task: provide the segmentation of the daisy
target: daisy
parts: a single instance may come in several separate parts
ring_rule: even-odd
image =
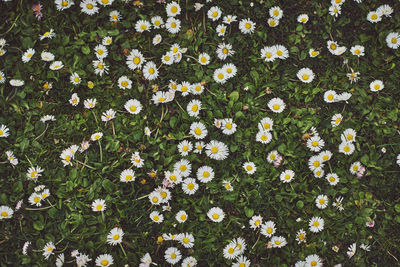
[[[346,155],[350,155],[355,151],[355,147],[353,143],[349,142],[342,142],[339,146],[339,152],[344,154]]]
[[[174,166],[174,172],[179,172],[182,177],[188,177],[190,175],[191,171],[191,165],[189,161],[185,159],[181,159],[181,160],[175,163]]]
[[[333,55],[338,48],[340,46],[336,43],[338,42],[332,41],[328,41],[327,43],[327,47],[329,51],[330,51]]]
[[[267,156],[267,160],[269,163],[273,163],[278,157],[279,155],[277,151],[276,150],[272,150],[274,151],[269,152]]]
[[[306,232],[302,229],[300,229],[296,234],[296,240],[298,243],[298,244],[302,243],[306,243]]]
[[[305,259],[305,266],[322,267],[323,265],[322,260],[318,255],[314,254],[310,255],[308,255]]]
[[[286,245],[287,243],[286,239],[284,237],[280,236],[273,236],[271,239],[272,247],[276,248],[280,248]]]
[[[398,49],[400,45],[400,35],[396,32],[392,32],[388,34],[386,38],[386,42],[388,47],[394,49]]]
[[[235,65],[231,63],[227,63],[222,66],[222,71],[226,73],[227,73],[227,77],[228,79],[234,77],[236,74],[237,73],[237,69]]]
[[[146,79],[151,81],[157,79],[158,75],[158,72],[157,67],[155,63],[151,61],[148,61],[143,67],[143,75]]]
[[[154,46],[159,44],[159,42],[160,44],[162,40],[162,36],[159,34],[158,34],[154,36],[152,42]]]
[[[267,62],[273,62],[277,57],[276,49],[274,45],[273,47],[266,46],[262,49],[261,50],[261,58],[262,58]]]
[[[157,29],[159,29],[164,23],[163,19],[161,19],[163,18],[159,16],[155,16],[151,18],[151,23],[152,23],[154,28]]]
[[[129,69],[133,70],[137,69],[141,69],[142,66],[146,61],[143,55],[139,50],[135,49],[133,49],[130,53],[126,60],[126,64],[127,64]]]
[[[356,135],[356,131],[353,129],[349,128],[347,129],[343,132],[341,136],[342,142],[354,142],[355,140]]]
[[[126,76],[121,76],[118,80],[118,84],[119,88],[124,90],[127,89],[131,89],[132,87],[132,81]]]
[[[283,12],[281,8],[277,6],[276,6],[269,8],[269,15],[273,18],[277,20],[281,19],[283,15]]]
[[[318,217],[312,217],[309,221],[309,225],[310,229],[309,230],[314,233],[317,233],[323,230],[324,228],[324,220],[322,218]]]
[[[190,127],[190,132],[188,133],[192,135],[197,139],[203,139],[207,136],[208,132],[204,124],[200,122],[193,122]]]
[[[110,109],[104,112],[103,113],[101,117],[101,119],[104,123],[105,122],[109,121],[115,118],[115,116],[116,112],[112,109]]]
[[[181,9],[178,3],[174,1],[171,1],[173,2],[167,4],[166,7],[167,16],[170,17],[174,17],[180,14],[181,13]]]
[[[4,138],[9,136],[9,128],[5,127],[7,126],[2,124],[0,126],[0,137],[4,137]]]
[[[180,251],[175,247],[168,247],[170,248],[166,249],[164,257],[167,262],[173,265],[177,263],[181,260],[182,256]]]
[[[386,5],[382,5],[377,8],[376,12],[382,15],[389,17],[391,17],[391,15],[393,12],[393,7],[392,9],[389,5],[385,4]]]
[[[10,207],[3,205],[1,206],[0,207],[0,220],[4,219],[8,219],[11,218],[14,212]]]
[[[96,57],[101,60],[108,56],[108,51],[106,47],[107,46],[101,45],[103,44],[98,44],[94,49]]]
[[[267,237],[272,237],[276,230],[275,223],[272,221],[268,221],[262,224],[261,225],[261,234]]]
[[[120,181],[122,182],[126,182],[126,183],[130,182],[134,182],[136,178],[135,176],[135,172],[131,169],[126,169],[122,171],[120,175]]]
[[[333,114],[331,121],[332,127],[340,126],[338,125],[342,122],[343,118],[342,114],[338,113],[334,115]]]
[[[9,162],[14,166],[18,164],[18,160],[14,155],[12,151],[6,151],[5,153]]]
[[[314,135],[316,136],[313,136],[307,140],[307,147],[311,150],[309,151],[318,152],[324,147],[325,144],[323,139],[321,139],[318,135]]]
[[[256,167],[254,163],[252,162],[245,162],[242,167],[244,168],[247,174],[251,174],[250,175],[255,173],[256,169]]]
[[[249,221],[250,227],[251,229],[255,230],[261,227],[262,221],[263,220],[262,216],[258,215],[254,215]]]
[[[156,223],[162,223],[164,219],[164,216],[157,211],[152,211],[154,212],[151,212],[149,216],[152,221]]]
[[[222,142],[214,140],[211,140],[206,146],[206,154],[211,158],[217,160],[222,160],[226,159],[229,153],[229,150],[227,146]]]
[[[267,21],[267,22],[270,28],[271,26],[272,28],[278,26],[279,24],[279,20],[278,20],[274,18],[269,18]]]
[[[198,117],[202,105],[200,101],[196,99],[192,99],[188,104],[186,109],[189,115],[189,116],[194,117]]]
[[[40,36],[40,40],[42,40],[46,38],[52,39],[56,34],[55,35],[54,29],[49,29],[51,30],[46,32],[42,35],[38,35]]]
[[[78,93],[74,93],[71,97],[71,100],[70,98],[69,103],[73,106],[77,106],[79,103],[80,99],[77,94]]]
[[[258,124],[258,128],[261,132],[263,130],[267,131],[271,131],[273,126],[273,122],[274,123],[272,119],[268,117],[264,117]]]
[[[152,192],[148,195],[149,200],[152,205],[160,205],[162,202],[162,198],[159,192],[154,191]]]
[[[177,147],[179,152],[181,155],[182,156],[186,156],[191,152],[193,148],[192,143],[186,140],[183,140],[183,141],[179,143]]]
[[[299,80],[305,83],[311,83],[315,76],[312,70],[308,68],[302,68],[297,72],[297,76]]]
[[[150,264],[152,264],[152,260],[150,255],[151,254],[147,253],[140,259],[141,263],[140,265],[139,263],[139,267],[150,267]]]
[[[108,254],[102,254],[97,257],[95,262],[96,264],[96,266],[107,267],[113,264],[113,259],[112,255]],[[110,1],[108,0],[101,0],[104,1]]]
[[[264,144],[266,144],[270,143],[272,139],[272,135],[269,131],[263,130],[259,130],[256,136],[256,141],[260,142]]]
[[[233,55],[236,52],[232,49],[232,45],[230,44],[220,43],[222,44],[219,44],[216,51],[217,55],[220,60],[224,60],[229,56]]]
[[[325,162],[330,160],[332,156],[332,153],[328,150],[324,151],[320,152],[321,153],[317,156],[321,157],[322,161]]]
[[[229,244],[225,246],[223,250],[223,254],[224,258],[229,259],[235,259],[239,254],[237,249],[236,248],[236,244],[234,242],[230,242]]]
[[[213,21],[217,21],[221,16],[222,12],[220,8],[216,6],[214,6],[210,8],[207,13],[208,18],[212,20]]]
[[[353,55],[358,56],[358,57],[363,56],[365,55],[364,51],[364,49],[365,51],[364,46],[357,45],[352,47],[351,47],[350,51]]]
[[[47,115],[43,116],[40,120],[41,121],[44,123],[46,123],[48,121],[56,121],[55,117],[52,115]]]
[[[104,73],[108,73],[109,68],[108,65],[105,64],[101,58],[100,60],[96,60],[92,61],[92,66],[93,64],[95,74],[98,75],[102,76]],[[88,81],[88,87],[92,86],[93,89],[93,82],[90,83],[90,85]]]
[[[325,195],[319,195],[316,199],[315,201],[317,208],[321,209],[325,209],[328,205],[328,197]]]
[[[79,76],[75,71],[70,77],[70,82],[75,85],[77,85],[81,82],[81,78]]]
[[[334,4],[330,6],[329,9],[329,14],[334,17],[336,18],[336,16],[337,18],[340,13],[341,15],[341,6],[339,5]]]
[[[226,180],[223,180],[222,183],[223,187],[228,191],[233,191],[233,188],[231,182]]]
[[[231,135],[235,133],[237,128],[237,126],[233,121],[231,118],[227,118],[222,120],[222,124],[221,128],[224,134],[229,135]]]
[[[195,240],[193,235],[189,233],[184,233],[183,235],[182,233],[179,239],[179,243],[186,248],[192,248],[194,246],[194,242]]]
[[[119,22],[122,18],[122,17],[118,11],[116,10],[112,11],[109,14],[110,20],[109,18],[110,22],[116,23]]]
[[[35,167],[30,167],[27,172],[26,177],[27,175],[28,180],[34,180],[36,182],[39,177],[43,175],[41,173],[45,170],[40,168],[42,167],[37,166]]]
[[[237,258],[236,262],[232,263],[232,267],[249,267],[251,264],[250,260],[249,260],[244,256],[242,255]]]
[[[338,96],[336,92],[332,90],[329,90],[324,93],[324,101],[328,103],[332,103],[337,101],[337,98]]]
[[[185,194],[192,195],[198,190],[199,186],[196,182],[196,180],[192,178],[186,178],[186,179],[182,181],[182,190],[183,190]]]
[[[218,36],[224,36],[226,32],[227,27],[225,25],[221,24],[216,27],[216,31]]]
[[[105,200],[101,199],[97,199],[92,202],[92,210],[96,212],[97,211],[105,211],[106,209],[106,205]]]
[[[71,0],[55,0],[55,2],[57,10],[61,11],[67,9],[73,5],[74,5],[74,2]]]
[[[217,207],[212,207],[207,213],[208,218],[212,221],[215,222],[220,222],[224,219],[225,215],[224,211],[221,208]]]
[[[353,175],[357,174],[357,173],[360,169],[362,166],[360,162],[358,161],[353,163],[352,163],[350,167],[350,171]]]
[[[96,141],[102,138],[103,134],[104,133],[98,132],[95,133],[91,135],[91,139],[92,141]]]
[[[275,45],[274,48],[276,54],[279,59],[283,59],[283,60],[288,58],[289,56],[289,52],[285,46],[281,45]]]
[[[188,82],[185,81],[183,82],[182,83],[178,85],[177,90],[178,91],[182,92],[182,96],[190,95],[189,94],[190,90],[191,91],[190,87],[191,89],[191,84]]]
[[[330,185],[334,186],[339,182],[339,178],[337,174],[335,173],[330,173],[326,175],[326,178],[330,184]]]
[[[291,182],[294,178],[295,172],[294,172],[291,170],[286,170],[280,174],[280,179],[283,183],[287,183]]]
[[[215,174],[212,168],[208,166],[203,166],[199,168],[198,169],[196,175],[198,180],[203,183],[207,183],[214,179]]]
[[[4,54],[8,51],[6,50],[2,47],[0,47],[0,56],[6,55]]]
[[[52,70],[58,70],[62,68],[63,68],[64,65],[63,64],[61,61],[55,61],[48,67]]]
[[[153,103],[157,105],[160,103],[165,103],[169,102],[167,97],[167,93],[162,91],[159,91],[155,94],[153,94],[152,99]]]
[[[193,152],[195,153],[202,154],[202,149],[203,149],[205,144],[203,143],[205,142],[199,141],[195,143]]]
[[[309,56],[313,58],[318,56],[320,53],[320,52],[311,48],[309,51]]]
[[[145,20],[138,20],[135,25],[135,30],[140,33],[143,33],[145,31],[150,31],[151,27],[151,26],[150,22],[149,22]]]
[[[5,74],[1,71],[0,72],[0,84],[4,84],[6,80]]]
[[[131,99],[127,101],[124,106],[127,111],[131,114],[138,114],[140,113],[142,109],[142,105],[141,104],[138,100],[134,99]]]
[[[374,81],[370,83],[370,90],[373,92],[377,92],[383,89],[384,87],[384,85],[382,81],[380,80],[374,80]]]
[[[11,86],[18,87],[20,87],[24,85],[26,83],[22,80],[16,79],[11,79],[9,82]]]
[[[161,197],[161,202],[166,203],[171,199],[171,193],[168,189],[161,187],[159,187],[154,190],[158,192],[159,192],[159,193]]]
[[[244,34],[250,34],[254,32],[256,23],[255,23],[248,18],[249,19],[242,19],[239,23],[239,30]]]
[[[22,61],[25,63],[29,62],[35,53],[35,50],[33,48],[29,48],[23,55],[22,57]]]
[[[35,191],[34,193],[32,193],[28,199],[28,200],[31,205],[37,205],[35,206],[40,207],[42,205],[41,202],[42,198],[41,194],[36,193]]]
[[[381,14],[376,11],[372,11],[367,14],[367,20],[372,23],[376,23],[382,20],[382,18]]]
[[[201,53],[198,58],[198,62],[202,65],[208,65],[210,62],[210,56],[206,53]]]
[[[174,17],[169,17],[166,22],[165,26],[168,32],[172,34],[175,34],[179,32],[181,27],[181,21],[178,19],[172,18]]]
[[[175,172],[165,171],[164,173],[165,177],[169,183],[173,184],[177,184],[181,183],[182,179],[182,177],[180,173],[181,172]]]
[[[144,160],[140,157],[139,152],[134,152],[132,155],[131,159],[131,163],[136,167],[139,168],[143,167],[144,163]]]
[[[356,243],[351,244],[348,248],[347,255],[350,259],[351,258],[355,255],[356,251]]]
[[[180,266],[191,267],[195,266],[197,265],[197,261],[194,257],[190,256],[188,258],[187,256],[184,260],[183,258],[182,265]]]
[[[116,227],[112,229],[107,236],[107,240],[106,240],[108,244],[112,245],[116,245],[122,243],[122,239],[124,235],[124,233],[122,229],[118,227]]]
[[[223,23],[227,24],[231,24],[233,22],[237,21],[237,16],[231,15],[226,15],[225,17],[224,15],[223,22]]]
[[[173,53],[169,51],[170,52],[168,52],[162,56],[161,60],[163,64],[168,65],[172,65],[174,62],[174,55]]]
[[[111,45],[112,43],[112,37],[108,36],[104,37],[102,40],[102,44],[106,46]]]
[[[43,248],[43,256],[44,256],[46,260],[51,256],[49,255],[53,255],[56,248],[53,242],[48,242],[48,244],[47,242]]]
[[[228,77],[228,74],[221,68],[219,68],[215,70],[213,76],[214,81],[218,83],[223,84],[227,81]]]
[[[297,21],[300,23],[306,24],[308,22],[309,18],[310,17],[306,14],[302,14],[297,17]]]
[[[286,105],[285,104],[282,99],[278,98],[273,98],[268,102],[268,106],[270,109],[272,111],[276,113],[280,113],[284,110]]]
[[[87,14],[88,15],[92,15],[96,14],[99,10],[99,8],[97,6],[97,2],[94,0],[84,0],[80,3],[81,11]]]

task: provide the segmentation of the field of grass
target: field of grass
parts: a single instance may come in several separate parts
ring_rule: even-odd
[[[400,266],[400,132],[399,127],[400,87],[400,1],[345,0],[319,1],[259,0],[138,1],[124,0],[58,0],[41,1],[10,0],[0,2],[0,242],[0,266],[153,266],[282,266]]]

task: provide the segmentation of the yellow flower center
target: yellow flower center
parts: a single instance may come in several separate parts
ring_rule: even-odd
[[[275,242],[276,245],[280,245],[281,243],[281,241],[277,240]]]
[[[341,118],[337,118],[335,121],[336,124],[339,124],[341,122]]]
[[[174,259],[178,256],[174,253],[172,253],[171,256],[172,259]]]
[[[103,207],[103,205],[102,204],[98,204],[96,207],[97,210],[101,210]]]
[[[185,237],[184,239],[183,237],[183,242],[185,243],[189,243],[190,239],[189,241],[189,238]]]
[[[357,49],[353,52],[358,55],[362,52],[358,49]]]
[[[288,174],[286,174],[284,178],[287,180],[290,179],[290,175]]]
[[[316,266],[317,264],[317,262],[315,261],[311,261],[310,265],[311,263],[311,266]]]
[[[136,107],[136,106],[131,106],[130,109],[130,111],[134,112],[134,110],[135,112],[137,108]]]
[[[266,135],[262,135],[261,138],[262,141],[267,141],[267,136]]]
[[[231,189],[231,186],[228,182],[227,184],[226,182],[225,187],[227,190]]]
[[[148,27],[144,24],[143,24],[139,27],[143,30],[144,30]]]
[[[101,265],[106,266],[109,264],[109,261],[105,259],[104,258],[101,262]],[[104,0],[103,0],[103,4],[104,2]]]
[[[273,13],[274,16],[278,16],[279,15],[279,11],[278,10],[274,10]]]
[[[175,6],[172,6],[170,11],[173,13],[176,13],[178,10],[179,9]]]
[[[39,203],[40,202],[40,198],[41,197],[38,196],[34,197],[33,201],[36,203]]]
[[[158,221],[159,219],[159,217],[158,216],[154,216],[153,219],[154,221]]]
[[[132,180],[133,176],[132,178],[132,175],[126,175],[126,178],[125,176],[126,181],[128,181]]]
[[[39,173],[36,171],[32,171],[31,176],[32,178],[37,177],[35,176]]]
[[[329,101],[333,100],[334,97],[331,93],[329,96],[328,94],[328,98],[327,96],[328,100],[331,100]]]
[[[109,0],[102,0],[103,5],[104,4],[108,4],[109,2]]]
[[[201,59],[202,64],[203,63],[206,63],[207,59],[207,58],[203,56]]]
[[[314,161],[313,165],[315,166],[313,167],[319,167],[320,166],[320,162],[318,161]]]
[[[374,14],[371,15],[371,18],[372,20],[376,20],[378,17],[378,15],[374,13]]]
[[[318,54],[318,52],[316,51],[312,51],[311,54],[313,57],[317,56]]]
[[[98,49],[97,53],[100,55],[102,55],[104,53],[102,49]]]
[[[175,181],[177,180],[177,177],[175,175],[171,175],[170,178],[170,180]]]
[[[246,166],[246,170],[251,171],[253,169],[252,166],[248,165]]]
[[[256,220],[258,221],[255,221],[254,225],[257,226],[259,226],[261,222],[259,221],[261,220]]]
[[[210,175],[210,173],[206,171],[204,172],[203,173],[203,177],[208,178]]]
[[[2,212],[1,213],[2,218],[3,217],[7,217],[8,215],[8,213],[4,211]]]
[[[172,22],[171,25],[172,28],[176,28],[176,26],[177,26],[175,22]]]
[[[187,146],[183,146],[182,150],[184,151],[188,151],[189,147]]]
[[[188,87],[186,86],[182,86],[181,89],[182,92],[184,92],[188,91]]]
[[[246,23],[245,26],[246,29],[250,29],[251,28],[251,24],[250,23]]]
[[[128,86],[128,82],[126,81],[122,81],[121,84],[122,87],[127,87]]]
[[[193,105],[192,107],[192,111],[195,112],[198,110],[198,105]]]
[[[183,166],[180,166],[179,170],[180,168],[180,171],[184,172],[187,168],[185,165],[181,165]]]
[[[278,56],[282,56],[283,54],[284,53],[280,50],[276,50],[278,51],[276,52]]]
[[[354,167],[353,165],[353,170],[356,171],[359,169],[359,166],[355,165]]]
[[[278,104],[274,104],[273,107],[274,110],[279,110],[280,106]]]
[[[304,80],[308,80],[309,79],[309,75],[305,74],[302,76],[303,81]]]
[[[217,76],[218,78],[222,80],[224,77],[225,76],[221,73],[220,72]]]
[[[329,179],[330,182],[334,182],[335,180],[336,179],[332,176],[330,176]]]
[[[118,16],[115,14],[113,14],[112,17],[114,20],[117,20]]]
[[[273,55],[269,52],[268,52],[264,55],[268,58],[271,58],[272,56]]]
[[[347,140],[353,140],[353,135],[349,134],[347,136]]]
[[[233,254],[234,250],[235,249],[231,247],[231,248],[228,249],[228,253],[231,254]]]
[[[163,191],[163,192],[160,193],[160,194],[162,198],[166,198],[167,197],[167,193]]]
[[[332,43],[330,46],[331,49],[334,50],[338,47],[336,45]]]
[[[149,68],[148,72],[151,74],[154,74],[155,72],[154,68]]]
[[[99,139],[100,137],[100,135],[98,134],[96,135],[95,136],[95,140]]]
[[[68,1],[62,1],[61,5],[64,7],[68,6]]]
[[[273,154],[271,156],[270,154],[270,159],[273,160],[277,157],[275,156],[277,155]]]
[[[393,37],[395,38],[392,38],[391,42],[393,43],[391,44],[396,44],[397,42],[397,38]]]
[[[46,32],[45,31],[44,36],[48,36],[50,33],[51,32]]]
[[[218,16],[218,12],[214,11],[212,14],[212,15],[214,18]]]
[[[270,26],[275,26],[276,25],[276,21],[275,20],[271,20],[269,23]]]
[[[158,203],[158,201],[159,201],[157,197],[153,197],[152,200],[153,203]]]
[[[302,23],[306,22],[307,19],[304,17],[302,19],[301,17],[301,22],[304,22]]]
[[[137,65],[141,62],[140,58],[139,57],[135,57],[133,60],[133,63]]]
[[[228,54],[228,49],[227,48],[223,48],[222,51],[224,54]]]
[[[68,154],[65,158],[66,161],[69,162],[70,162],[70,158],[71,158]]]
[[[189,190],[193,190],[194,188],[194,184],[193,183],[189,183],[187,186],[187,187]]]
[[[214,146],[214,147],[211,148],[211,152],[215,154],[216,153],[218,152],[218,148]]]
[[[375,84],[374,87],[375,90],[379,90],[380,86],[379,84]]]
[[[240,263],[239,266],[240,267],[245,267],[245,264],[244,263]]]
[[[194,132],[195,132],[196,135],[200,135],[202,131],[201,130],[200,128],[196,128]]]
[[[323,158],[324,162],[325,161],[329,159],[329,156],[328,155],[324,155]]]
[[[170,59],[170,57],[168,56],[164,56],[164,60],[168,62]]]
[[[314,227],[318,227],[319,226],[319,222],[318,221],[314,221],[313,224]]]
[[[121,237],[117,234],[113,236],[113,240],[117,240]]]
[[[345,152],[349,152],[350,151],[350,147],[349,146],[345,146],[344,149]]]
[[[184,214],[180,216],[180,219],[183,221],[187,220],[186,219],[186,214],[185,216]]]
[[[216,220],[219,218],[219,214],[215,213],[212,215],[212,217],[215,221]]]
[[[89,9],[93,9],[94,6],[92,4],[88,4],[85,6]]]
[[[230,130],[231,128],[232,130],[232,124],[231,123],[227,123],[226,126],[226,128]]]
[[[79,78],[77,77],[75,77],[74,80],[75,82],[79,82]]]
[[[319,201],[319,202],[322,206],[325,202],[325,199],[321,198]]]
[[[163,97],[161,97],[157,100],[160,102],[166,101],[165,100],[165,98]]]
[[[301,240],[304,240],[305,238],[304,234],[302,233],[300,233],[298,237],[300,241]]]
[[[267,228],[267,233],[270,234],[273,232],[273,229],[270,227]]]
[[[162,23],[158,20],[154,22],[155,26],[158,26]]]

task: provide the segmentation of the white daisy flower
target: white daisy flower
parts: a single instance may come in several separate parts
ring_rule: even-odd
[[[159,34],[158,34],[154,36],[152,42],[154,46],[159,45],[157,44],[161,43],[162,39],[162,36]]]
[[[166,249],[164,257],[167,263],[169,263],[173,265],[177,263],[181,260],[182,256],[180,250],[175,247],[168,247],[170,248]]]
[[[118,86],[119,88],[124,90],[127,89],[131,89],[132,87],[132,81],[126,76],[121,76],[118,80]]]
[[[256,169],[256,167],[254,163],[252,162],[245,162],[242,166],[246,172],[246,173],[251,175],[255,173]]]
[[[136,178],[135,173],[132,169],[126,169],[122,171],[120,175],[120,181],[123,182],[127,183],[130,182],[134,182]]]
[[[299,80],[305,83],[309,83],[312,82],[315,76],[312,70],[308,68],[302,68],[297,72],[297,76]]]
[[[306,14],[302,14],[297,17],[297,21],[300,23],[306,24],[308,22],[309,18],[310,17]]]
[[[189,116],[194,117],[198,117],[200,111],[202,106],[201,101],[200,101],[196,99],[192,99],[188,104],[186,109],[189,115]]]
[[[331,123],[332,127],[336,127],[340,124],[343,119],[343,117],[339,112],[338,114],[334,114],[331,119]]]
[[[219,44],[216,51],[217,55],[220,60],[225,60],[228,56],[232,56],[235,52],[232,48],[232,45],[230,44],[220,43],[222,44]]]
[[[219,24],[216,28],[217,35],[221,37],[221,36],[225,36],[226,31],[227,27],[225,25],[221,24]]]
[[[121,243],[124,235],[124,233],[122,229],[118,227],[116,227],[112,229],[107,236],[107,243],[114,246]]]
[[[96,212],[99,211],[105,211],[106,209],[106,205],[105,200],[101,199],[97,199],[92,202],[92,210]]]
[[[110,12],[109,15],[110,18],[109,19],[110,22],[116,23],[122,19],[122,16],[120,14],[117,10],[114,10]]]
[[[151,18],[151,22],[154,28],[157,29],[161,28],[161,27],[164,23],[163,19],[161,19],[163,18],[159,16],[155,16]]]
[[[261,58],[265,60],[267,62],[272,62],[277,58],[276,47],[274,46],[266,46],[262,49],[261,50]]]
[[[312,48],[309,50],[309,56],[313,58],[318,56],[320,53],[320,52]]]
[[[317,233],[323,230],[324,228],[324,220],[320,217],[312,217],[309,221],[309,230],[312,232]]]
[[[185,159],[181,159],[181,160],[175,163],[174,166],[174,172],[179,172],[182,177],[188,177],[191,173],[191,165],[189,161]]]
[[[164,219],[164,216],[157,211],[152,211],[154,212],[151,212],[149,216],[152,221],[156,223],[162,223]]]
[[[264,144],[266,144],[270,143],[272,139],[272,135],[269,131],[263,130],[259,130],[256,136],[256,141],[260,142]]]
[[[126,64],[127,64],[129,69],[133,70],[137,69],[141,69],[142,66],[146,61],[143,55],[139,50],[135,49],[133,49],[130,53],[126,60]]]
[[[73,5],[74,5],[74,2],[71,0],[55,0],[55,2],[57,10],[61,11],[69,8]]]
[[[237,127],[236,123],[233,122],[233,119],[229,118],[225,118],[227,119],[223,119],[222,122],[221,128],[224,134],[227,135],[231,135],[235,133],[237,129]]]
[[[346,155],[350,155],[355,151],[355,147],[353,143],[349,142],[342,142],[339,146],[339,152],[344,154]]]
[[[284,110],[286,105],[285,104],[283,100],[279,98],[273,98],[268,102],[268,106],[270,109],[272,111],[276,113],[280,113]]]
[[[321,209],[325,209],[328,205],[328,203],[329,201],[327,196],[325,195],[319,195],[316,199],[315,201],[317,208]]]
[[[212,221],[215,222],[220,222],[224,219],[225,215],[224,211],[221,208],[217,207],[212,207],[207,213],[208,218]]]
[[[261,225],[261,229],[260,233],[265,236],[268,237],[272,237],[273,235],[276,231],[275,223],[272,221],[268,221],[262,224]]]
[[[93,134],[92,134],[90,139],[93,141],[96,141],[102,138],[103,137],[103,133],[101,132],[97,132]]]
[[[278,20],[274,18],[269,18],[267,21],[267,22],[269,26],[269,27],[273,28],[278,26],[279,24],[279,20]]]
[[[151,61],[148,61],[143,67],[143,76],[148,80],[153,80],[157,79],[158,75],[158,72],[157,67],[155,63]]]
[[[5,127],[7,126],[2,124],[0,126],[0,137],[4,137],[4,138],[9,136],[9,128]]]
[[[380,80],[374,80],[374,81],[370,83],[370,89],[372,92],[376,92],[381,91],[384,87],[384,85],[382,81]]]
[[[326,176],[327,181],[331,184],[330,185],[334,186],[339,182],[339,178],[337,174],[335,173],[328,173]]]
[[[142,109],[142,105],[141,104],[138,100],[134,99],[131,99],[127,101],[124,106],[127,111],[131,114],[138,114],[140,113]]]
[[[80,99],[77,94],[78,93],[74,93],[71,97],[71,100],[70,98],[69,103],[73,106],[77,106],[79,103]]]
[[[286,245],[287,243],[286,239],[284,237],[280,236],[272,236],[270,242],[272,243],[272,247],[276,248],[280,248]]]
[[[48,67],[52,70],[59,70],[64,67],[63,63],[60,61],[55,61]]]
[[[50,29],[50,30],[46,32],[42,35],[39,35],[41,41],[42,40],[47,38],[51,39],[56,35],[54,31],[54,29]]]
[[[249,34],[253,33],[255,29],[256,23],[255,23],[248,18],[249,19],[242,19],[239,23],[239,30],[244,34]]]
[[[180,14],[181,13],[181,9],[178,3],[174,1],[171,1],[173,2],[167,4],[166,7],[167,16],[170,17],[174,17]]]
[[[317,135],[313,136],[307,140],[307,147],[311,150],[309,151],[318,152],[324,147],[325,144],[323,139]]]
[[[218,160],[222,160],[226,159],[229,153],[229,149],[228,149],[227,145],[222,142],[214,140],[211,140],[206,146],[206,152],[207,156],[213,159]]]
[[[192,178],[187,178],[182,181],[182,190],[183,190],[185,194],[192,195],[198,190],[199,186],[196,182],[196,180]]]
[[[95,262],[96,264],[96,266],[105,267],[111,266],[114,263],[112,255],[108,254],[102,254],[97,257]],[[109,0],[100,0],[100,2],[111,1]]]
[[[94,0],[84,0],[80,3],[81,11],[81,12],[85,13],[90,16],[95,14],[98,13],[99,9],[99,7],[97,7],[97,2]]]
[[[237,16],[231,15],[226,15],[225,17],[224,15],[223,22],[223,23],[227,24],[231,24],[233,22],[237,21]]]
[[[278,6],[274,6],[269,9],[269,15],[273,18],[277,20],[279,20],[283,17],[283,13],[282,9]]]
[[[220,84],[224,84],[227,80],[228,78],[228,74],[221,68],[219,68],[215,70],[213,76],[214,81]]]
[[[198,180],[203,183],[207,183],[213,180],[215,174],[212,168],[208,166],[203,166],[199,168],[198,169],[196,175]]]
[[[255,230],[261,227],[262,222],[263,220],[262,216],[258,215],[254,215],[249,221],[250,227],[251,229]]]
[[[201,53],[200,55],[199,53],[198,62],[202,65],[208,65],[210,62],[210,56],[206,53]]]
[[[217,21],[221,16],[222,12],[220,8],[216,6],[214,6],[210,8],[207,13],[208,18],[212,20],[213,21]]]
[[[192,151],[193,147],[191,142],[186,140],[184,140],[180,142],[177,147],[179,152],[181,156],[188,156],[190,151]]]
[[[138,20],[135,25],[135,30],[140,33],[143,33],[145,31],[150,31],[151,27],[151,26],[150,22],[149,22],[145,20]]]
[[[165,26],[168,32],[172,34],[175,34],[179,32],[181,28],[181,21],[178,19],[172,18],[174,17],[169,17],[166,22]]]
[[[318,255],[314,254],[310,255],[305,258],[305,266],[307,266],[322,267],[323,265],[322,259],[320,259]]]
[[[287,183],[291,182],[294,178],[295,174],[295,172],[291,170],[286,170],[280,174],[280,179],[283,183]]]
[[[354,129],[350,128],[347,129],[342,133],[341,138],[342,142],[354,142],[355,140],[356,135],[356,131]]]
[[[376,23],[382,20],[382,18],[381,14],[376,11],[372,11],[367,14],[367,20],[372,23]]]
[[[54,251],[56,248],[53,242],[48,242],[48,244],[47,242],[43,248],[43,253],[42,253],[46,260],[51,256],[49,255],[54,255]]]
[[[38,166],[35,167],[30,167],[27,172],[26,177],[27,175],[28,180],[32,180],[36,182],[41,175],[42,177],[42,174],[41,173],[45,170]]]
[[[396,32],[392,32],[388,34],[386,38],[386,42],[388,47],[394,49],[398,49],[400,45],[400,34]]]
[[[0,220],[4,219],[8,219],[13,217],[12,216],[14,212],[10,207],[3,205],[1,206],[0,207]]]
[[[204,124],[200,122],[193,122],[190,127],[190,132],[188,133],[192,135],[197,139],[203,139],[207,136],[208,132]]]

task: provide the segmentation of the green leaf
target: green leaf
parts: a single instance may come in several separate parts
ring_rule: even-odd
[[[90,48],[87,46],[83,46],[81,49],[82,53],[86,55],[90,54]]]
[[[254,214],[254,210],[250,208],[245,207],[244,209],[245,213],[245,215],[249,218],[253,216]]]
[[[301,200],[297,201],[296,206],[297,208],[301,209],[305,206],[304,205],[303,201],[299,201]]]
[[[230,99],[234,102],[236,102],[239,98],[239,93],[237,91],[233,91],[229,96]]]

